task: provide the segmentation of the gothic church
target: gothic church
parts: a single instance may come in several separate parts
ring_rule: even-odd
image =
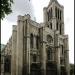
[[[18,16],[17,25],[13,25],[12,35],[4,49],[5,49],[6,60],[7,58],[10,62],[10,73],[8,68],[8,70],[5,69],[5,75],[70,75],[69,70],[69,50],[68,35],[65,35],[64,32],[64,8],[63,6],[59,4],[57,0],[50,0],[49,4],[48,6],[43,8],[44,23],[38,23],[32,20],[29,14],[22,16],[20,15]]]

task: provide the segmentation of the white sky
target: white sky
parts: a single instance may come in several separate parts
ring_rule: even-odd
[[[58,2],[64,6],[64,18],[65,30],[65,34],[68,34],[69,36],[69,49],[70,51],[69,52],[70,56],[69,54],[70,62],[70,63],[74,63],[74,0],[58,0]],[[26,3],[28,2],[24,2],[27,0],[13,0],[16,1],[16,5],[13,5],[12,9],[14,10],[13,13],[7,16],[6,17],[2,22],[1,20],[1,42],[2,44],[6,44],[9,39],[10,35],[11,37],[12,31],[12,25],[16,25],[17,23],[17,15],[26,15],[23,13],[27,13],[25,12],[26,9],[25,9],[27,6],[26,7],[24,3],[28,4]],[[33,10],[36,18],[37,23],[38,22],[43,22],[43,7],[47,6],[50,0],[32,0],[33,7],[31,7],[30,10]],[[27,11],[27,12],[31,12],[32,11]],[[28,9],[30,8],[27,8],[27,10]],[[21,2],[21,6],[20,4]]]

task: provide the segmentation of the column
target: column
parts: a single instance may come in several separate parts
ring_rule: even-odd
[[[27,51],[26,49],[27,57],[26,55],[27,59],[26,61],[27,63],[27,75],[30,75],[30,32],[29,31],[30,29],[28,21],[27,22]]]
[[[64,23],[62,23],[62,34],[64,34]]]
[[[58,48],[57,53],[57,75],[61,75],[60,72],[60,48]]]
[[[48,18],[47,9],[46,6],[43,10],[44,22],[45,24],[48,20]]]
[[[46,38],[45,33],[43,30],[43,36],[41,42],[42,43],[41,48],[41,65],[42,75],[46,75],[46,43],[45,40],[46,40],[45,36]]]
[[[64,34],[64,6],[61,11],[61,18],[62,30],[62,34]]]
[[[16,52],[17,40],[17,26],[15,25],[13,25],[12,38],[12,48],[11,61],[11,75],[16,75]]]
[[[61,19],[64,24],[64,6],[61,11]]]
[[[46,47],[45,43],[43,43],[42,56],[42,64],[40,65],[42,65],[41,69],[42,71],[42,75],[46,75]]]
[[[25,54],[23,58],[24,58],[23,62],[24,61],[23,63],[25,67],[25,75],[30,75],[30,22],[29,24],[30,20],[30,15],[28,14],[24,16],[24,23],[25,21],[24,26],[24,48]]]
[[[53,17],[54,18],[56,18],[55,12],[56,14],[55,7],[55,2],[52,7],[53,13],[52,11]]]
[[[69,58],[69,48],[68,43],[69,45],[68,40],[68,38],[66,38],[65,41],[65,63],[66,71],[66,75],[70,75],[70,71]]]
[[[22,16],[18,16],[18,20],[17,31],[17,46],[16,59],[16,75],[22,75],[23,67],[23,17]]]
[[[57,75],[60,75],[60,48],[58,34],[59,36],[59,32],[57,32],[53,35],[55,35],[55,39],[54,37],[55,41],[54,45],[55,44],[54,46],[55,50],[55,57],[57,68]]]

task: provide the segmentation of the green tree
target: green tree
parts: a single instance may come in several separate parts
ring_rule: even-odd
[[[4,17],[12,12],[11,5],[12,7],[13,0],[2,0],[0,1],[1,5],[0,15],[0,19],[3,19]]]
[[[70,64],[70,75],[74,75],[74,70],[75,64]]]

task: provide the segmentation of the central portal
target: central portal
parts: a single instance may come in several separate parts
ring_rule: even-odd
[[[46,64],[46,75],[57,75],[57,72],[56,65],[49,62]]]
[[[31,63],[31,68],[30,75],[41,75],[41,68],[40,64],[34,63],[32,65]]]

